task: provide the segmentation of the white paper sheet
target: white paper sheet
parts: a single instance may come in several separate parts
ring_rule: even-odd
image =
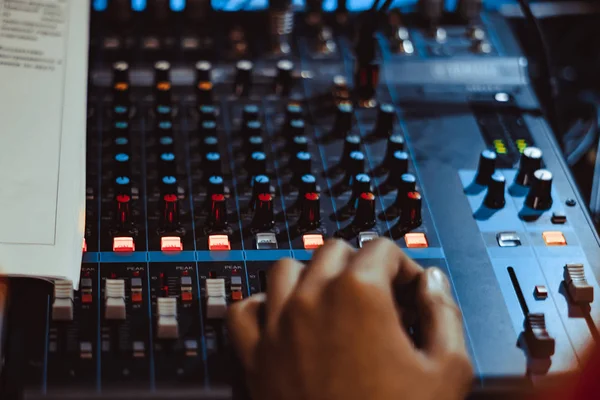
[[[89,2],[84,0],[0,1],[0,275],[70,279],[78,287],[85,213],[85,147]]]

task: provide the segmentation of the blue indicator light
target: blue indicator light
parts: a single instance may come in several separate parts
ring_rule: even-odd
[[[127,154],[123,153],[119,153],[115,156],[115,160],[119,162],[125,162],[129,161],[129,157]]]
[[[139,12],[143,11],[146,9],[146,5],[147,1],[145,0],[132,0],[131,2],[131,6],[134,11]]]
[[[172,176],[164,176],[162,180],[164,184],[175,184],[176,182],[176,178]]]
[[[172,123],[168,121],[161,121],[159,124],[159,128],[164,129],[171,129],[172,127]]]
[[[173,138],[169,136],[164,136],[160,138],[159,141],[161,145],[169,145],[173,144]]]
[[[175,155],[172,153],[162,153],[161,155],[161,159],[164,161],[173,161],[175,159]]]
[[[216,185],[224,183],[223,182],[223,178],[220,176],[212,176],[209,178],[209,182],[212,184],[216,184]]]
[[[120,176],[122,177],[117,177],[115,181],[117,185],[127,185],[130,183],[130,179],[129,178],[125,176]]]
[[[115,144],[118,145],[126,145],[128,143],[128,139],[124,137],[119,137],[115,139]]]
[[[180,12],[184,10],[186,6],[186,0],[170,0],[170,6],[172,11],[175,12]]]
[[[93,9],[96,11],[105,11],[107,7],[107,0],[94,0],[93,3]]]

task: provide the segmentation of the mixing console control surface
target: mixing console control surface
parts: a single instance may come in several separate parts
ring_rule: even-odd
[[[106,11],[92,13],[87,162],[87,214],[80,290],[73,292],[67,282],[55,284],[15,282],[7,362],[8,394],[25,393],[30,398],[69,398],[69,393],[139,393],[165,393],[164,399],[208,392],[227,395],[243,378],[232,359],[224,319],[229,305],[266,289],[266,271],[274,261],[288,256],[304,261],[330,237],[342,238],[358,248],[378,237],[389,237],[424,266],[440,266],[448,275],[465,320],[467,345],[477,374],[476,387],[502,387],[566,370],[580,360],[586,343],[597,337],[600,244],[557,146],[543,118],[527,78],[526,63],[509,29],[499,15],[483,13],[466,24],[453,15],[443,16],[433,32],[418,16],[390,11],[373,37],[370,61],[365,59],[369,44],[355,46],[355,14],[297,14],[288,53],[272,52],[262,34],[267,22],[265,14],[213,14],[212,31],[202,31],[193,12],[167,12],[159,21],[151,11],[121,13],[115,0]]]

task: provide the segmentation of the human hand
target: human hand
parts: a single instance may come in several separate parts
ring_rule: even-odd
[[[396,399],[451,400],[464,398],[471,386],[472,370],[465,346],[460,312],[452,297],[450,287],[442,271],[436,268],[424,270],[408,257],[392,242],[386,239],[377,239],[357,252],[343,241],[332,240],[316,251],[306,269],[300,262],[290,259],[279,260],[268,273],[268,294],[255,295],[231,307],[228,321],[232,341],[244,367],[251,396],[254,400],[291,400],[350,399],[371,400]],[[416,285],[416,311],[422,338],[421,349],[415,346],[400,322],[407,311],[398,306],[394,292],[413,283]],[[264,306],[266,323],[259,325],[259,309]]]

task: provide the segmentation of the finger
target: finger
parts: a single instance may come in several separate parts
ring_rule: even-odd
[[[229,307],[227,320],[230,337],[238,356],[246,371],[250,372],[254,370],[254,362],[256,349],[261,336],[259,324],[259,318],[260,310],[263,306],[266,300],[266,296],[263,292],[252,296],[240,302],[238,302]]]
[[[288,258],[277,261],[269,271],[267,279],[266,323],[268,329],[274,329],[278,324],[280,315],[282,310],[290,296],[293,292],[304,268],[303,264],[295,260]]]
[[[350,267],[350,272],[356,275],[360,276],[361,280],[370,282],[375,284],[386,290],[392,290],[395,285],[405,285],[416,281],[419,276],[423,273],[424,269],[411,259],[393,242],[386,238],[379,238],[366,244],[353,258]]]
[[[349,244],[342,240],[336,239],[329,240],[314,253],[310,262],[303,274],[298,285],[298,291],[313,293],[317,293],[325,287],[329,281],[339,275],[348,265],[351,257],[355,254],[354,250]]]
[[[468,357],[465,345],[461,313],[452,296],[449,282],[443,272],[438,268],[430,268],[422,276],[419,282],[416,299],[418,315],[424,351],[434,358],[448,355]]]

